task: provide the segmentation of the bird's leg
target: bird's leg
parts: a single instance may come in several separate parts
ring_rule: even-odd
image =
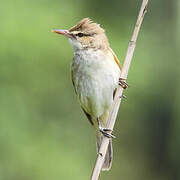
[[[123,89],[127,89],[128,87],[128,82],[127,84],[125,80],[127,79],[119,78],[119,84]]]
[[[97,118],[98,127],[100,132],[105,136],[109,138],[115,138],[115,136],[111,134],[112,130],[110,129],[104,128],[101,126],[99,118]]]

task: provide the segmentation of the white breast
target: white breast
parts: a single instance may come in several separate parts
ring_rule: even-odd
[[[95,50],[82,50],[84,51],[79,51],[75,52],[74,57],[72,64],[72,72],[75,89],[76,91],[81,105],[91,116],[96,118],[103,114],[105,111],[111,107],[113,100],[113,93],[118,84],[118,80],[120,76],[120,70],[118,66],[114,60],[112,54],[110,53],[105,55],[101,50],[93,51]]]

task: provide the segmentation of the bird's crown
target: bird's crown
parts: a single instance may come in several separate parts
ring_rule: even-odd
[[[74,26],[69,29],[69,32],[73,32],[77,31],[78,32],[82,32],[87,35],[91,35],[104,33],[104,29],[101,28],[99,24],[95,23],[91,20],[89,18],[85,18],[83,19]]]

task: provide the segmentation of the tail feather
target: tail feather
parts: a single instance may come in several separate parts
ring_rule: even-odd
[[[112,141],[112,139],[110,139],[107,151],[105,157],[104,163],[102,169],[102,171],[107,171],[111,169],[113,156]],[[102,135],[98,135],[100,136],[97,136],[97,152],[99,152],[99,150],[102,140]]]

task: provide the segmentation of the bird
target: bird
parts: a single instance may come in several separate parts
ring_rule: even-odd
[[[102,140],[103,136],[107,136],[110,140],[102,169],[103,171],[107,171],[111,169],[113,156],[112,141],[113,135],[111,130],[106,128],[106,125],[113,101],[116,90],[119,83],[124,89],[128,87],[123,79],[120,79],[121,67],[120,63],[116,55],[110,47],[105,31],[100,25],[94,22],[89,18],[84,18],[71,28],[67,30],[62,29],[58,29],[52,30],[52,32],[65,36],[69,41],[73,48],[74,52],[74,56],[72,61],[71,68],[72,83],[78,100],[83,111],[91,124],[95,129],[97,141],[97,151],[98,153]]]

